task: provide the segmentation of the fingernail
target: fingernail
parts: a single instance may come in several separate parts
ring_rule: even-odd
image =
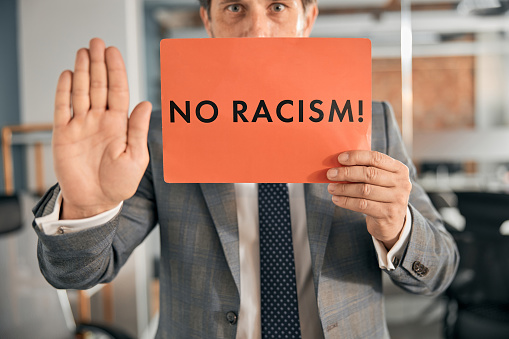
[[[349,153],[347,152],[343,153],[341,153],[338,157],[338,161],[341,163],[343,163],[347,161],[348,161],[349,157]]]
[[[338,170],[334,168],[329,170],[327,176],[331,179],[335,178],[338,174]]]

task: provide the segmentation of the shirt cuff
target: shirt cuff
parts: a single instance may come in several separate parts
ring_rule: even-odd
[[[382,242],[372,237],[375,248],[377,253],[379,266],[382,269],[386,269],[390,271],[394,270],[399,263],[409,240],[410,230],[411,232],[412,218],[411,213],[409,207],[407,207],[407,210],[405,222],[399,238],[389,252],[387,250]]]
[[[67,220],[59,220],[61,203],[62,203],[62,197],[60,192],[57,197],[53,211],[49,214],[43,217],[35,218],[35,222],[42,232],[43,232],[47,235],[57,235],[67,233],[72,233],[98,226],[106,223],[115,217],[119,212],[123,204],[122,201],[119,205],[112,209],[104,212],[95,216],[83,219]]]

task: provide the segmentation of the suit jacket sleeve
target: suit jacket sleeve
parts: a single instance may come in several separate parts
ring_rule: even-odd
[[[114,278],[131,253],[143,240],[147,236],[157,223],[157,214],[153,190],[151,170],[150,163],[136,193],[133,197],[125,201],[122,209],[117,216],[105,224],[77,232],[59,235],[46,235],[33,221],[33,226],[38,236],[38,242],[37,253],[41,272],[49,283],[55,287],[63,289],[88,289],[99,283],[109,282]],[[34,217],[40,217],[51,213],[60,190],[58,183],[48,191],[33,209]]]
[[[446,230],[440,216],[431,203],[427,195],[417,181],[416,176],[416,170],[404,147],[400,133],[391,108],[387,103],[380,103],[384,112],[386,139],[386,154],[404,163],[409,169],[412,186],[409,202],[409,208],[412,215],[412,227],[407,246],[402,257],[397,259],[396,270],[386,271],[394,283],[404,289],[413,293],[428,295],[436,295],[444,291],[450,284],[456,272],[459,261],[459,256],[457,247],[452,237]]]

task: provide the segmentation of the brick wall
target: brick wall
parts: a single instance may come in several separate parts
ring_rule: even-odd
[[[424,131],[463,128],[470,128],[474,126],[474,70],[475,58],[470,56],[450,57],[414,58],[413,63],[414,122],[414,131]],[[398,121],[401,127],[401,71],[400,59],[373,59],[373,99],[389,101],[394,109]]]

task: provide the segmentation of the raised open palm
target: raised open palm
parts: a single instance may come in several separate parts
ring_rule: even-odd
[[[150,102],[143,102],[137,105],[129,118],[129,94],[126,71],[120,52],[114,47],[105,48],[104,42],[98,38],[90,40],[90,49],[80,49],[77,53],[74,73],[68,70],[63,72],[59,78],[56,93],[53,138],[52,142],[55,172],[60,185],[63,198],[62,219],[90,217],[117,206],[120,202],[131,197],[135,193],[149,161],[147,138],[151,107]]]

